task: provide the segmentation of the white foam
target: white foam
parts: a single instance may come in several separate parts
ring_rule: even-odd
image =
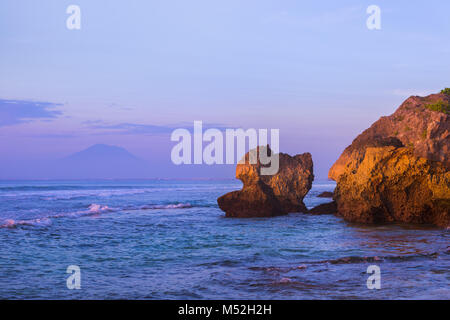
[[[114,211],[111,208],[106,205],[104,206],[97,204],[91,204],[88,208],[90,213],[96,213],[109,212]]]
[[[3,225],[0,225],[0,228],[14,228],[21,225],[34,226],[47,226],[51,224],[51,219],[47,218],[37,218],[39,219],[25,220],[19,220],[7,219]]]
[[[175,209],[188,208],[192,208],[192,205],[188,203],[181,203],[177,204],[159,205],[146,205],[139,208],[143,210],[160,209]]]
[[[51,224],[51,219],[56,218],[72,217],[73,218],[87,216],[96,216],[102,214],[112,212],[120,210],[119,209],[108,207],[110,206],[93,203],[88,206],[86,210],[82,210],[73,212],[68,212],[56,214],[45,217],[34,219],[27,220],[23,220],[5,219],[4,224],[0,224],[0,228],[14,228],[21,225],[28,226],[46,226]],[[192,205],[188,203],[177,203],[179,204],[152,205],[148,205],[139,207],[129,208],[125,208],[122,210],[146,210],[169,209],[173,209],[192,208]]]

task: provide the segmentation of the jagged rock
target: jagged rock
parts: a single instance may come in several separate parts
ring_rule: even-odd
[[[303,198],[311,188],[313,179],[313,165],[311,155],[306,153],[292,157],[287,154],[279,153],[279,169],[277,173],[273,175],[261,175],[261,169],[266,166],[259,161],[255,164],[249,164],[249,158],[251,152],[266,152],[270,156],[272,152],[269,147],[259,147],[246,154],[243,160],[237,165],[236,172],[236,178],[240,179],[244,185],[242,190],[232,192],[218,198],[218,204],[221,209],[226,212],[226,217],[265,217],[281,215],[293,212],[306,212],[307,210],[303,202]]]
[[[322,204],[321,204],[313,208],[308,211],[309,214],[317,215],[328,214],[336,214],[337,210],[336,202],[334,201],[331,202]]]
[[[334,195],[338,213],[348,221],[367,223],[399,222],[433,224],[448,228],[450,221],[450,175],[449,171],[450,127],[450,119],[447,112],[433,111],[430,105],[438,102],[448,106],[450,98],[443,94],[435,94],[424,98],[418,97],[409,97],[392,116],[383,117],[357,137],[341,156],[329,171],[329,177],[337,181],[337,185]]]

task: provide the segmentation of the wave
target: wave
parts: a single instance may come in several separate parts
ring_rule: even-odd
[[[317,263],[341,264],[366,263],[370,263],[387,261],[392,262],[400,262],[413,260],[428,259],[433,259],[437,258],[441,254],[448,254],[448,249],[447,251],[427,253],[420,254],[416,254],[389,256],[380,256],[364,257],[354,256],[346,257],[335,259],[320,261]]]
[[[113,211],[112,209],[107,206],[103,206],[98,204],[91,204],[88,208],[90,213],[95,213],[108,212]]]
[[[32,197],[39,197],[40,200],[52,201],[59,200],[71,200],[86,197],[106,197],[128,195],[142,194],[147,193],[154,192],[154,189],[122,189],[116,190],[102,189],[100,190],[58,190],[52,191],[30,192],[15,192],[1,193],[0,196],[11,198]]]
[[[0,187],[0,191],[42,191],[61,190],[74,190],[81,189],[81,188],[77,186],[58,185],[56,186],[2,186]]]
[[[84,191],[119,190],[142,189],[150,189],[155,188],[155,186],[147,185],[84,185],[80,185],[62,184],[60,185],[29,185],[7,186],[0,186],[0,192],[5,191]]]
[[[47,218],[37,218],[39,219],[25,220],[21,220],[7,219],[4,224],[0,225],[0,228],[14,228],[18,226],[41,226],[39,227],[47,226],[51,224],[51,219]]]
[[[447,249],[440,252],[436,252],[420,254],[415,254],[400,256],[351,256],[334,259],[330,259],[326,260],[305,262],[303,264],[293,267],[277,267],[273,266],[267,267],[257,266],[253,267],[249,267],[250,270],[259,271],[269,272],[286,273],[295,270],[304,270],[312,266],[316,265],[331,264],[335,265],[344,264],[372,263],[391,262],[401,262],[418,260],[425,259],[435,259],[442,255],[446,255],[450,254],[450,246]]]
[[[115,187],[111,188],[80,188],[76,187],[70,188],[40,187],[8,187],[6,188],[0,187],[0,197],[15,198],[22,198],[37,197],[41,200],[49,201],[64,200],[71,200],[86,197],[102,197],[106,198],[115,196],[132,195],[160,192],[200,191],[229,190],[233,190],[236,188],[224,187],[192,186],[193,187],[168,187],[170,188],[153,187],[147,186],[149,187],[123,187],[119,188]]]
[[[14,228],[20,226],[30,226],[45,227],[51,224],[53,219],[57,218],[72,217],[77,217],[93,215],[97,215],[102,213],[116,211],[108,206],[104,206],[97,204],[90,204],[86,210],[83,210],[74,212],[62,213],[39,218],[26,220],[22,220],[6,219],[3,224],[0,225],[0,228]]]
[[[190,204],[188,203],[177,203],[179,204],[175,204],[157,205],[146,205],[139,207],[140,210],[144,210],[161,209],[175,209],[190,208],[194,207]]]
[[[192,208],[193,206],[188,203],[160,204],[139,206],[140,207],[112,208],[106,205],[94,204],[89,205],[87,209],[78,211],[56,214],[45,217],[34,219],[26,220],[22,220],[6,219],[3,224],[0,224],[0,228],[14,228],[18,226],[37,226],[42,227],[50,225],[53,221],[50,219],[61,218],[73,218],[87,216],[97,216],[101,214],[119,211],[124,210],[148,210],[175,209]]]

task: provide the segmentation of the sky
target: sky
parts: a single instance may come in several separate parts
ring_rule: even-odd
[[[313,156],[316,178],[326,178],[328,169],[358,134],[381,116],[391,114],[409,95],[426,95],[450,86],[450,25],[448,1],[360,1],[190,0],[141,1],[133,0],[39,0],[1,0],[0,5],[0,178],[18,176],[23,167],[30,167],[33,163],[62,158],[96,144],[108,144],[122,147],[155,166],[155,177],[171,177],[182,169],[184,176],[221,178],[234,176],[234,166],[186,166],[174,172],[169,153],[175,143],[169,140],[171,130],[200,120],[212,127],[280,129],[280,151],[292,154],[310,152]],[[81,30],[69,30],[66,25],[68,5],[78,5],[81,10]],[[381,30],[369,30],[366,25],[368,5],[378,5],[381,10]]]

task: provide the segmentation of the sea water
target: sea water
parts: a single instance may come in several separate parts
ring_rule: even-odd
[[[0,181],[0,298],[5,299],[450,299],[450,231],[431,226],[401,225],[369,226],[348,223],[333,215],[311,215],[296,213],[274,218],[236,219],[225,218],[215,199],[227,192],[241,188],[240,181],[214,181],[136,180],[131,181]],[[334,190],[334,183],[329,181],[317,181],[305,199],[308,208],[331,200],[316,197],[320,192]],[[67,268],[74,265],[80,267],[80,289],[70,290],[67,285]],[[369,289],[367,267],[377,265],[380,271],[380,289]]]

